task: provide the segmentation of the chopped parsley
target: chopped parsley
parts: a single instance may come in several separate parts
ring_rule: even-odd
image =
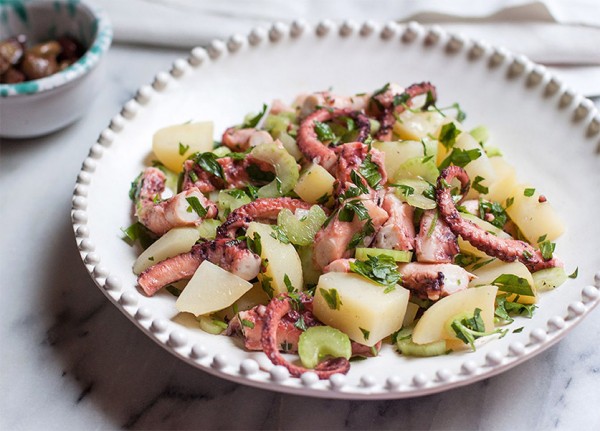
[[[525,188],[523,192],[523,195],[527,197],[529,197],[533,196],[535,192],[535,188]]]
[[[187,208],[187,212],[191,212],[193,210],[200,218],[205,217],[207,213],[207,209],[203,207],[198,198],[198,197],[194,196],[190,196],[185,198],[188,203],[191,206]]]
[[[201,168],[206,171],[224,180],[225,180],[225,175],[222,166],[217,162],[218,157],[214,153],[210,152],[205,152],[197,155],[195,159],[195,163]]]
[[[262,274],[261,279],[261,287],[266,294],[270,297],[268,298],[273,298],[274,294],[274,289],[271,284],[273,280],[273,278],[269,277],[264,274]]]
[[[290,244],[290,241],[286,234],[280,226],[274,225],[276,226],[272,226],[273,232],[271,232],[270,236],[275,239],[284,244]]]
[[[573,273],[568,276],[568,278],[575,279],[577,278],[578,274],[578,266]]]
[[[189,150],[190,146],[188,145],[184,145],[180,142],[179,141],[178,146],[179,155],[183,155],[182,156]]]
[[[242,325],[251,329],[253,329],[255,325],[254,323],[246,319],[241,319],[240,321]]]
[[[165,288],[169,293],[176,297],[179,297],[181,293],[181,290],[178,289],[174,286],[170,284],[165,287]]]
[[[357,260],[353,262],[350,262],[350,271],[356,273],[377,283],[383,286],[395,286],[401,279],[397,264],[391,256],[385,255],[379,255],[377,256],[369,255],[368,260],[364,261]]]
[[[139,241],[141,246],[145,249],[149,247],[156,239],[155,235],[147,228],[142,224],[140,222],[136,222],[126,228],[121,228],[122,233],[126,236],[123,238],[129,245],[133,245],[137,241]]]
[[[510,323],[515,320],[511,317],[514,315],[523,315],[529,318],[533,317],[534,310],[538,307],[534,304],[522,304],[515,302],[507,301],[507,295],[499,295],[496,299],[496,303],[495,316],[499,319],[505,322]]]
[[[263,171],[257,165],[253,164],[249,164],[246,168],[246,172],[247,172],[251,181],[262,183],[267,183],[272,181],[275,179],[275,175],[273,172]]]
[[[484,186],[480,183],[486,179],[480,176],[476,176],[472,184],[472,188],[482,194],[486,194],[489,192],[489,188]]]
[[[506,199],[505,209],[509,208],[514,202],[514,197],[510,197]]]
[[[494,217],[489,223],[496,227],[502,229],[506,223],[508,219],[508,217],[504,209],[499,203],[495,202],[491,202],[480,200],[479,203],[479,217],[485,221],[485,214],[490,214]]]
[[[347,201],[339,212],[338,217],[340,221],[349,222],[353,220],[355,213],[360,220],[366,220],[370,219],[368,211],[362,202],[361,203],[359,200]]]
[[[348,249],[352,249],[357,247],[366,238],[375,233],[375,229],[371,219],[369,219],[365,224],[361,230],[361,231],[355,233],[352,237],[348,245]]]
[[[525,279],[517,276],[513,274],[502,274],[495,279],[491,284],[498,286],[499,290],[510,293],[514,293],[520,295],[532,296],[533,294],[532,288],[529,282]]]
[[[458,339],[462,340],[465,344],[469,344],[474,351],[475,347],[474,343],[476,339],[492,334],[499,333],[505,335],[507,331],[498,329],[490,332],[485,332],[485,325],[481,316],[481,309],[475,308],[474,313],[470,316],[460,315],[455,318],[450,325],[455,334]]]
[[[323,288],[319,288],[319,291],[327,303],[330,309],[335,310],[339,310],[343,304],[339,295],[338,291],[334,288],[327,290]]]
[[[325,123],[317,121],[314,121],[314,129],[317,135],[318,139],[322,142],[334,142],[337,138],[335,134],[329,125]]]
[[[367,341],[368,340],[370,335],[370,331],[367,330],[360,327],[359,328],[363,335],[365,341]]]
[[[456,141],[456,139],[461,132],[456,127],[452,121],[442,126],[439,137],[439,141],[447,150],[453,147]]]
[[[263,104],[262,110],[259,113],[245,121],[241,126],[241,128],[253,128],[257,126],[261,119],[265,114],[267,110],[267,104]]]
[[[372,157],[370,153],[369,153],[359,168],[359,172],[365,179],[371,188],[375,189],[379,188],[382,178],[378,165],[372,161]]]
[[[254,232],[253,238],[247,237],[246,236],[246,241],[248,249],[261,256],[262,250],[261,237],[259,233],[258,232]]]
[[[295,289],[291,282],[288,275],[286,274],[284,274],[284,283],[286,287],[288,293],[291,293],[295,291]]]
[[[546,260],[548,260],[552,259],[554,250],[555,250],[556,244],[552,242],[545,240],[539,244],[539,248],[543,258]]]
[[[477,159],[482,156],[482,152],[480,148],[476,148],[469,150],[465,150],[458,148],[453,148],[449,155],[443,160],[439,167],[440,170],[444,169],[452,164],[463,168],[472,161]]]
[[[294,326],[302,331],[306,331],[307,329],[306,322],[305,324],[304,318],[301,314],[300,316],[296,322],[295,321]]]

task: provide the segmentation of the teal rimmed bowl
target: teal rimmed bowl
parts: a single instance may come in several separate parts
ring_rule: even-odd
[[[56,38],[65,35],[71,35],[81,42],[86,49],[84,55],[75,63],[63,70],[45,78],[14,84],[0,84],[0,136],[8,138],[24,138],[44,135],[60,129],[72,123],[85,113],[103,84],[104,76],[103,59],[112,41],[112,28],[106,15],[101,11],[77,0],[54,0],[48,1],[30,0],[0,0],[0,40],[19,34],[26,34],[29,43],[36,43]]]

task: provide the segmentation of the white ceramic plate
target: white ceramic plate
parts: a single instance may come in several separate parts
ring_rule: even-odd
[[[195,48],[187,60],[176,60],[170,73],[159,73],[151,86],[144,86],[103,131],[84,162],[74,192],[72,220],[81,256],[94,281],[109,299],[149,337],[185,362],[218,376],[241,383],[284,392],[333,398],[378,399],[418,396],[460,386],[505,371],[556,343],[600,301],[600,292],[594,285],[594,273],[600,270],[597,247],[600,176],[600,157],[596,151],[600,117],[591,102],[571,92],[539,66],[505,51],[412,23],[406,26],[323,22],[315,27],[302,23],[255,30],[248,37],[234,36],[226,42],[214,41],[208,49]],[[320,382],[312,372],[299,379],[289,377],[286,368],[273,367],[262,352],[246,352],[230,337],[208,335],[177,317],[173,296],[163,292],[149,299],[136,289],[136,278],[130,268],[139,251],[122,241],[120,229],[132,223],[128,186],[148,161],[153,132],[163,126],[194,120],[214,120],[218,133],[274,98],[291,101],[297,93],[333,88],[338,93],[349,94],[377,89],[390,80],[404,85],[429,80],[437,86],[440,99],[438,106],[459,102],[468,115],[467,126],[488,125],[493,142],[502,148],[507,159],[515,165],[521,179],[542,190],[568,223],[568,232],[559,240],[557,252],[565,261],[568,272],[579,266],[579,277],[542,296],[533,319],[517,318],[506,337],[485,343],[472,353],[455,353],[441,357],[416,359],[399,356],[390,346],[385,346],[379,357],[353,363],[349,374]],[[600,272],[596,274],[596,285],[600,285]],[[524,326],[521,333],[511,330]]]

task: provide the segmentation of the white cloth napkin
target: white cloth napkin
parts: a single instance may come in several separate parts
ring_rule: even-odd
[[[536,62],[561,68],[553,69],[559,73],[567,70],[571,73],[562,75],[567,81],[577,68],[589,79],[566,82],[586,95],[600,95],[600,0],[488,0],[484,1],[462,0],[445,1],[441,0],[299,0],[291,1],[267,0],[89,0],[107,10],[113,23],[116,42],[187,48],[206,44],[216,38],[224,39],[235,33],[245,35],[254,27],[260,25],[267,26],[274,21],[290,22],[297,18],[312,22],[327,18],[339,21],[348,19],[360,22],[368,19],[385,22],[392,20],[403,22],[413,20],[428,24],[439,24],[449,31],[460,33],[472,38],[485,40],[494,45],[504,46],[514,52],[525,55]]]

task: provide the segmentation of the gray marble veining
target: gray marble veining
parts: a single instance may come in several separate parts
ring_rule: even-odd
[[[172,60],[185,52],[116,46],[109,53],[109,73],[104,92],[92,104],[90,112],[75,125],[42,139],[2,142],[0,164],[0,220],[1,232],[0,277],[2,285],[0,340],[1,430],[176,429],[387,429],[476,430],[600,430],[600,346],[600,312],[594,312],[561,342],[516,368],[492,378],[440,394],[413,399],[390,401],[341,401],[286,395],[243,386],[211,376],[178,360],[144,335],[99,293],[79,259],[69,220],[72,188],[81,163],[98,134],[125,101],[129,100],[140,85],[150,82],[156,71],[168,69]]]

